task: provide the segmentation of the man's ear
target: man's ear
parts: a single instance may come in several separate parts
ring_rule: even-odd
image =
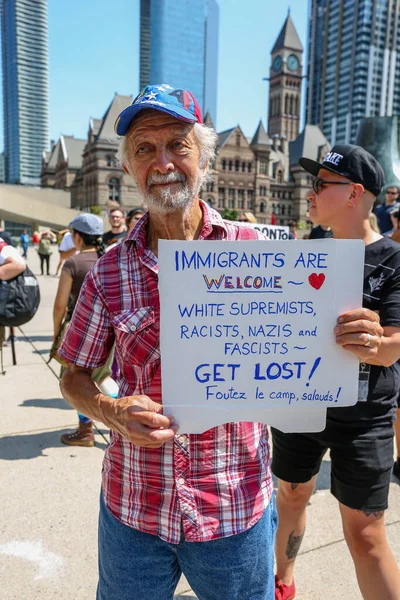
[[[365,190],[363,185],[361,184],[355,183],[351,185],[351,190],[349,198],[349,204],[353,207],[359,203],[359,201],[363,194]]]

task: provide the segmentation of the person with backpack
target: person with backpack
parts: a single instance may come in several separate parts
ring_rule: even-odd
[[[72,315],[82,285],[86,275],[97,260],[104,253],[105,247],[103,241],[103,222],[101,218],[89,213],[82,213],[73,219],[69,226],[74,245],[78,253],[66,260],[62,269],[53,309],[54,341],[58,337],[63,327],[65,332],[66,326]],[[79,420],[78,428],[71,432],[61,435],[61,442],[67,445],[94,447],[93,421],[78,412]]]
[[[4,282],[13,279],[21,273],[25,271],[26,267],[25,262],[16,248],[6,243],[4,239],[0,238],[0,285]],[[5,342],[5,326],[0,325],[0,348]]]

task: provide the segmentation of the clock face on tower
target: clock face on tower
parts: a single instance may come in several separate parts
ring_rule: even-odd
[[[278,72],[281,68],[282,64],[282,58],[279,54],[274,60],[273,63],[273,67],[274,71]]]
[[[287,62],[287,66],[289,70],[293,71],[297,71],[299,67],[299,61],[296,55],[292,54],[288,57]]]

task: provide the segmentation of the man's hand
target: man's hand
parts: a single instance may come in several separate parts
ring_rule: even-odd
[[[339,316],[337,325],[334,330],[336,338],[336,343],[357,356],[361,362],[368,362],[374,358],[378,352],[381,345],[383,333],[383,328],[381,327],[378,314],[366,308],[360,308],[345,313]]]
[[[162,405],[151,400],[148,396],[142,395],[136,396],[128,396],[116,400],[107,412],[107,422],[110,427],[118,431],[123,437],[137,446],[148,448],[159,448],[165,443],[173,439],[178,429],[178,425],[174,425],[174,417],[162,415]]]

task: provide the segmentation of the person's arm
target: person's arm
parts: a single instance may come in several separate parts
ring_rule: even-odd
[[[26,267],[24,263],[17,261],[9,257],[5,260],[4,264],[0,266],[0,280],[7,281],[14,278],[21,273],[25,271]]]
[[[62,322],[64,317],[72,287],[72,278],[67,272],[63,270],[60,277],[58,288],[54,303],[53,310],[53,340],[56,338],[60,330]]]
[[[79,412],[94,420],[102,422],[109,428],[119,432],[121,436],[137,446],[149,448],[158,448],[168,441],[172,441],[178,429],[174,422],[173,417],[162,414],[162,405],[153,401],[148,397],[143,395],[131,396],[115,399],[101,393],[93,382],[91,376],[92,370],[72,365],[66,369],[61,381],[60,388],[63,396],[68,403]]]
[[[360,308],[340,315],[337,326],[335,328],[336,342],[346,350],[351,352],[357,356],[363,362],[374,365],[380,365],[386,367],[390,366],[396,362],[400,357],[400,327],[381,327],[378,314],[366,308]],[[370,338],[370,343],[367,347],[365,344]]]
[[[101,393],[91,380],[92,369],[105,364],[115,340],[114,330],[110,318],[109,307],[102,288],[102,274],[108,265],[102,265],[99,273],[99,261],[86,276],[68,328],[59,350],[59,355],[71,365],[66,371],[61,382],[61,391],[67,402],[81,413],[95,420],[99,420],[109,427],[119,432],[122,436],[138,446],[157,448],[174,437],[177,427],[173,425],[173,418],[162,415],[162,405],[154,402],[146,396],[131,396],[115,399]]]
[[[72,248],[72,249],[64,251],[65,250],[59,250],[61,260],[66,260],[69,258],[70,258],[76,254],[77,250],[74,248]]]

